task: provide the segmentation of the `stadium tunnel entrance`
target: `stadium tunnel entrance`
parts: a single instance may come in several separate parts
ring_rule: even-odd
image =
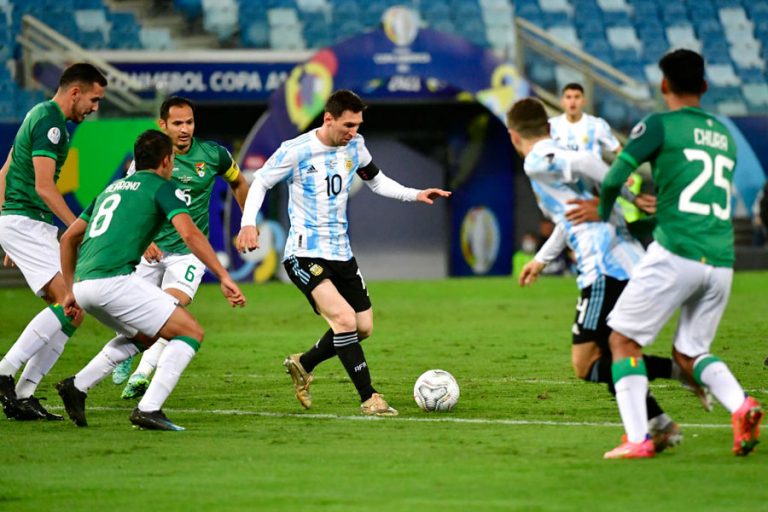
[[[391,177],[410,187],[440,186],[453,191],[450,201],[440,201],[431,207],[418,204],[406,205],[367,193],[351,196],[348,210],[352,247],[367,278],[437,278],[452,275],[509,274],[514,247],[515,167],[517,161],[502,118],[515,99],[528,95],[531,88],[512,65],[499,61],[491,52],[454,36],[418,27],[405,16],[384,22],[383,27],[317,52],[306,62],[295,67],[284,85],[271,96],[268,109],[257,121],[242,148],[238,159],[244,171],[257,171],[282,142],[319,125],[325,101],[333,90],[345,88],[358,92],[369,105],[361,131],[377,165]],[[261,211],[267,219],[264,226],[276,228],[268,248],[241,265],[240,278],[253,271],[256,281],[272,267],[279,271],[286,226],[285,187],[274,188]]]

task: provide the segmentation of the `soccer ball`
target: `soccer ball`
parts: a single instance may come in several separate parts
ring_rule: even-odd
[[[418,378],[414,386],[414,398],[419,408],[426,412],[437,411],[449,411],[457,404],[460,394],[459,386],[456,380],[449,372],[437,369],[433,369],[425,372]]]

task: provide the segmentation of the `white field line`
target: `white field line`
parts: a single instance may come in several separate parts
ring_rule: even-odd
[[[566,385],[568,386],[585,384],[586,382],[576,378],[569,380],[546,379],[515,377],[503,377],[499,378],[490,378],[474,379],[472,378],[462,379],[462,381],[475,382],[504,383],[536,384],[551,385]],[[659,379],[648,383],[652,389],[683,389],[681,383],[674,381],[666,384],[664,379]],[[746,392],[753,395],[758,394],[768,394],[768,388],[743,388]],[[261,374],[247,374],[246,377],[258,380],[275,378],[271,375]],[[341,373],[338,378],[342,378]]]
[[[445,423],[491,425],[530,426],[590,427],[621,427],[622,423],[612,422],[586,422],[535,420],[472,418],[462,418],[439,414],[416,417],[390,417],[386,418],[357,415],[353,416],[348,416],[329,414],[303,413],[287,413],[233,409],[215,409],[211,410],[201,409],[181,408],[177,409],[164,409],[168,413],[213,414],[227,416],[249,416],[271,418],[283,418],[313,420],[360,421],[375,421],[428,423],[432,422]],[[730,424],[679,424],[685,428],[720,429],[732,428]],[[126,412],[128,408],[96,406],[87,408],[86,410],[109,411],[117,411]],[[48,409],[63,409],[63,406],[53,406]]]

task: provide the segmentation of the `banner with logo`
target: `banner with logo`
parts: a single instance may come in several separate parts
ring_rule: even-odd
[[[240,163],[244,170],[257,170],[284,140],[293,138],[305,130],[323,110],[326,100],[333,91],[344,88],[356,91],[366,100],[389,98],[420,101],[438,98],[481,103],[495,116],[496,133],[506,134],[503,118],[514,100],[530,95],[530,87],[513,65],[499,60],[490,50],[476,46],[457,36],[419,27],[418,15],[405,7],[392,7],[385,13],[381,29],[373,30],[317,52],[307,61],[292,69],[286,81],[270,98],[268,111],[257,122],[245,142],[240,154]],[[512,239],[513,217],[511,169],[508,142],[503,142],[507,155],[497,161],[498,152],[490,152],[468,174],[482,181],[490,174],[505,173],[510,179],[478,187],[469,180],[461,191],[455,190],[452,202],[452,253],[463,260],[451,264],[452,274],[476,274],[509,273],[512,249],[507,241]],[[473,241],[461,250],[462,225]],[[480,232],[495,234],[479,245]],[[277,216],[278,212],[267,212],[269,216]]]

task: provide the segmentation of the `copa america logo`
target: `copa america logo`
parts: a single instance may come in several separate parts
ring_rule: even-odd
[[[394,6],[387,10],[382,17],[382,22],[385,34],[392,42],[398,46],[408,46],[413,42],[418,34],[420,20],[418,14],[413,10],[403,6]]]

